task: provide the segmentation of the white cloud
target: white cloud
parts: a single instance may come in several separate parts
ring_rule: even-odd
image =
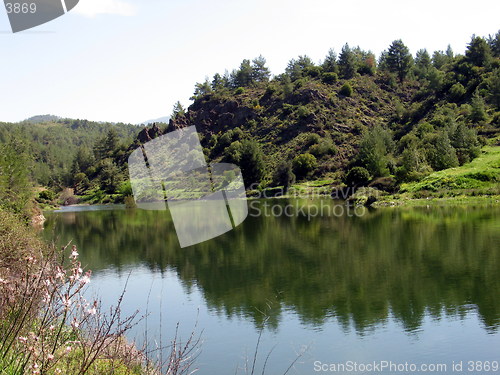
[[[74,12],[88,17],[94,17],[101,14],[115,15],[126,16],[133,16],[136,12],[136,8],[132,5],[124,1],[120,0],[80,0],[78,4],[74,9]]]

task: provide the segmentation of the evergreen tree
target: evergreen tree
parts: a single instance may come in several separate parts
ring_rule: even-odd
[[[394,40],[389,49],[387,55],[387,66],[390,71],[396,73],[401,83],[407,75],[409,71],[413,64],[413,59],[408,49],[401,40]]]
[[[448,45],[447,49],[445,55],[446,53],[446,55],[450,62],[454,57],[454,53],[451,47],[451,45]]]
[[[339,62],[338,60],[339,70],[342,78],[347,79],[353,78],[355,74],[357,69],[356,64],[356,60],[355,56],[353,52],[347,43],[343,47],[339,56]]]
[[[494,35],[496,36],[489,36],[488,41],[489,47],[490,45],[491,52],[493,56],[499,58],[500,56],[500,31],[499,31]]]
[[[466,53],[466,60],[474,66],[485,67],[489,66],[491,59],[491,50],[488,44],[483,38],[473,35],[472,39],[467,48]]]
[[[423,78],[427,77],[429,70],[432,66],[432,63],[431,58],[429,54],[426,49],[422,49],[418,51],[417,51],[415,59],[415,68],[414,66],[415,72],[419,78]]]
[[[190,97],[190,100],[195,100],[204,96],[211,93],[212,91],[212,86],[207,77],[203,83],[196,83],[195,85],[195,89],[193,94],[194,95]]]
[[[471,110],[470,119],[472,122],[479,123],[483,122],[487,120],[487,116],[485,106],[484,100],[477,90],[473,96],[471,103]]]
[[[425,154],[421,150],[415,143],[410,143],[403,151],[401,155],[401,161],[405,178],[411,179],[411,175],[417,174],[423,172],[429,168],[426,161]]]
[[[337,55],[334,51],[333,49],[330,49],[322,65],[323,70],[326,72],[338,73],[338,68]]]
[[[254,81],[252,76],[253,70],[250,60],[244,59],[240,65],[239,69],[233,72],[233,87],[248,87]]]
[[[171,118],[174,119],[178,116],[182,116],[185,114],[185,110],[180,101],[178,101],[174,104],[173,108]]]
[[[302,56],[299,56],[298,59],[294,59],[290,60],[286,69],[286,73],[290,76],[291,80],[294,81],[304,76],[305,70],[309,68],[314,67],[313,61],[306,55]]]
[[[119,143],[119,139],[117,131],[114,126],[113,126],[108,129],[107,133],[104,137],[97,140],[94,146],[94,153],[95,159],[100,160],[107,158],[113,158],[118,147]],[[78,167],[81,168],[81,166]]]
[[[252,70],[251,77],[253,82],[265,82],[269,81],[271,75],[269,70],[266,66],[266,59],[261,55],[253,60],[252,61]]]
[[[104,159],[101,164],[101,168],[99,174],[100,188],[108,193],[116,193],[120,185],[123,180],[123,176],[120,170],[116,164],[110,159]]]
[[[213,91],[216,91],[221,89],[225,86],[224,84],[223,77],[218,73],[216,73],[213,77],[213,79],[211,83],[211,87]]]
[[[71,172],[73,176],[81,172],[86,173],[89,168],[93,165],[95,161],[94,156],[89,149],[85,146],[80,146],[77,151],[77,152],[73,161]]]
[[[439,70],[441,70],[445,64],[449,63],[449,59],[447,55],[441,51],[435,51],[433,54],[432,59],[432,63],[435,68]]]

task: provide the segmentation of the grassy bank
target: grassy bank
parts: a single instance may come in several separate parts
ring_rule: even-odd
[[[481,151],[481,155],[472,161],[459,167],[442,170],[432,173],[420,181],[402,184],[399,194],[382,196],[377,203],[378,206],[389,205],[408,205],[412,206],[429,205],[482,204],[498,204],[500,200],[500,146],[484,146]]]
[[[390,206],[467,205],[500,204],[500,146],[489,145],[482,148],[480,156],[470,162],[459,167],[446,169],[432,173],[419,181],[401,184],[398,193],[391,194],[384,192],[376,192],[377,200],[374,205],[379,207]],[[337,198],[345,199],[353,190],[344,186],[345,193],[338,193],[343,186],[339,180],[333,179],[323,179],[314,181],[303,181],[292,185],[287,193],[282,197],[301,197],[305,198],[328,197],[340,187],[336,194]],[[252,195],[265,198],[273,196],[273,193],[280,193],[282,188],[267,189],[262,192],[256,192]]]

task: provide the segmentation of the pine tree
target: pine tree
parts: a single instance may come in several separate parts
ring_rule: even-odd
[[[225,86],[223,78],[219,73],[216,73],[213,77],[213,79],[211,83],[211,86],[212,90],[216,91],[221,89]]]
[[[326,72],[338,73],[338,68],[337,55],[334,51],[333,49],[330,49],[322,65],[323,70]]]
[[[185,110],[180,101],[178,101],[174,104],[172,113],[171,118],[174,119],[178,116],[180,115],[181,116],[185,114]]]
[[[297,57],[299,58],[290,60],[288,64],[286,69],[286,73],[290,76],[291,80],[294,81],[304,76],[304,71],[308,68],[314,67],[314,62],[306,55]]]
[[[428,73],[430,68],[432,67],[432,63],[431,58],[429,54],[426,49],[422,49],[418,51],[417,51],[415,59],[415,72],[420,78],[424,78],[426,77]]]
[[[266,66],[266,59],[261,55],[253,60],[252,61],[252,68],[251,77],[253,82],[265,82],[269,81],[270,75],[270,71]]]
[[[472,122],[479,123],[487,120],[487,116],[485,106],[484,100],[477,90],[473,96],[471,103],[471,110],[470,119]]]
[[[357,69],[356,64],[356,60],[355,56],[353,52],[347,43],[343,47],[340,54],[338,63],[340,72],[342,78],[348,79],[353,78],[355,74]]]
[[[233,72],[233,85],[235,88],[240,87],[248,87],[253,82],[252,73],[253,71],[250,60],[244,59],[240,65],[239,69]]]
[[[190,100],[195,100],[204,96],[211,93],[212,92],[212,88],[211,84],[208,79],[207,77],[203,83],[196,83],[195,85],[195,89],[193,94],[194,95],[190,97]]]
[[[408,49],[401,40],[395,40],[389,48],[387,56],[387,66],[390,71],[396,73],[398,77],[401,82],[404,80],[413,64],[413,59]]]
[[[488,41],[492,54],[495,57],[500,57],[500,31],[499,31],[494,35],[496,36],[489,36]]]
[[[466,52],[466,57],[467,61],[473,65],[481,67],[486,67],[490,65],[491,59],[491,50],[488,44],[483,38],[473,35],[471,41],[468,46]]]

